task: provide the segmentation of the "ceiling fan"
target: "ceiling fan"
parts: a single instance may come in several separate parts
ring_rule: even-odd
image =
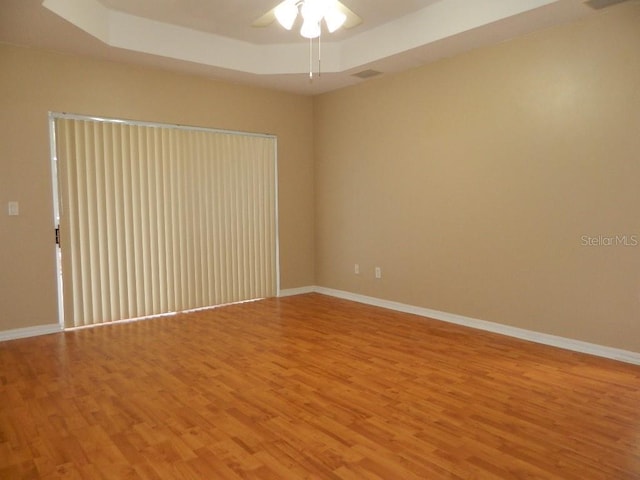
[[[322,19],[331,34],[339,28],[353,28],[362,22],[361,18],[338,0],[284,0],[252,23],[252,27],[267,27],[277,20],[287,30],[291,30],[298,17],[302,17],[302,25],[299,33],[304,37],[312,39],[320,36]]]

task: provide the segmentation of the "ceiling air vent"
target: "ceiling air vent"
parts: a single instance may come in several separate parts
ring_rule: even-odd
[[[628,0],[589,0],[584,3],[591,8],[597,10],[601,9],[620,3],[627,1]]]
[[[361,79],[365,79],[373,77],[382,74],[382,72],[370,69],[368,69],[351,75]]]

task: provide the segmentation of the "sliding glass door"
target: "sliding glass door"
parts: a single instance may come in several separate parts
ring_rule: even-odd
[[[277,295],[278,285],[276,139],[270,136],[163,125],[89,118],[55,114],[51,116],[58,187],[65,327],[76,327],[187,310]]]

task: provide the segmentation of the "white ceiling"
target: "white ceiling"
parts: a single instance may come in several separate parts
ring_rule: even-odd
[[[317,94],[364,81],[353,74],[369,69],[390,73],[414,67],[475,48],[499,42],[543,28],[577,19],[595,12],[581,0],[341,0],[364,20],[361,24],[351,29],[323,35],[321,76],[309,81],[309,43],[293,31],[286,31],[276,23],[263,28],[252,27],[251,23],[279,3],[279,0],[0,0],[0,42],[29,46],[164,68],[304,94]],[[314,71],[318,68],[315,58]]]

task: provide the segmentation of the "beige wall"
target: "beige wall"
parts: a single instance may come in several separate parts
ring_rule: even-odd
[[[87,59],[4,45],[0,45],[0,89],[2,100],[0,117],[0,331],[56,323],[57,311],[51,182],[48,124],[48,112],[53,111],[212,127],[226,129],[274,134],[278,135],[281,288],[306,286],[314,283],[314,259],[312,98],[240,86],[144,68]],[[20,216],[7,216],[7,203],[10,199],[20,201]]]
[[[608,346],[640,352],[640,246],[583,247],[582,235],[640,235],[640,3],[634,2],[610,8],[591,18],[448,59],[395,76],[384,77],[315,98],[316,186],[316,284]],[[381,265],[384,278],[375,281],[372,269]],[[361,275],[353,274],[354,263],[360,263]]]

